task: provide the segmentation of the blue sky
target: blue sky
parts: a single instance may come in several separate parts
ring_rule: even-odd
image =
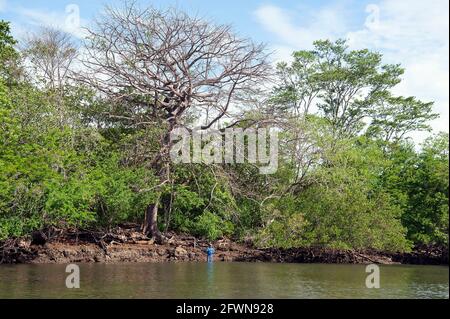
[[[288,60],[292,51],[310,48],[313,40],[327,38],[347,38],[352,48],[368,48],[384,53],[386,63],[401,63],[407,70],[403,82],[396,90],[398,94],[415,96],[426,101],[435,101],[435,111],[441,114],[441,118],[433,123],[435,131],[443,130],[448,132],[449,96],[448,92],[449,80],[449,5],[447,0],[264,0],[231,0],[223,1],[201,0],[140,0],[141,5],[150,4],[160,7],[175,6],[217,22],[231,24],[240,35],[252,38],[256,41],[265,42],[274,53],[274,60]],[[66,1],[46,0],[0,0],[0,18],[12,22],[14,35],[19,39],[25,37],[27,32],[35,30],[40,25],[49,25],[60,28],[81,38],[83,34],[81,29],[67,24],[67,18],[79,12],[81,26],[87,26],[106,4],[119,4],[124,1],[88,0],[72,0]],[[417,133],[414,138],[422,140],[426,135]]]
[[[255,14],[256,10],[265,5],[276,5],[294,13],[298,11],[298,17],[307,23],[314,18],[306,13],[315,9],[328,6],[337,6],[346,7],[348,22],[356,26],[364,22],[365,17],[364,12],[365,8],[371,1],[354,0],[338,1],[310,0],[306,1],[286,0],[263,1],[259,0],[232,0],[222,1],[200,0],[140,0],[141,5],[150,4],[160,7],[175,6],[222,23],[232,24],[240,34],[251,37],[258,41],[265,42],[271,42],[276,40],[276,35],[264,31]],[[2,18],[24,26],[36,24],[39,18],[30,19],[31,12],[46,14],[50,16],[57,13],[60,18],[64,15],[66,6],[75,3],[80,9],[80,16],[85,21],[91,21],[105,5],[119,5],[124,1],[116,0],[78,0],[66,1],[44,0],[0,0],[0,11]],[[20,34],[20,29],[15,31]]]

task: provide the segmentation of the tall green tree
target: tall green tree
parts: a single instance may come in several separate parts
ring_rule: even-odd
[[[389,97],[380,101],[380,104],[372,114],[372,121],[368,129],[367,134],[375,138],[378,138],[386,142],[400,142],[408,133],[420,131],[431,131],[430,121],[436,119],[439,115],[433,112],[433,102],[425,103],[413,97]]]
[[[431,112],[433,103],[424,103],[412,97],[395,97],[392,93],[392,88],[399,84],[404,70],[397,64],[382,64],[382,54],[365,49],[359,50],[350,50],[345,40],[338,40],[334,42],[328,40],[314,41],[314,49],[307,51],[298,51],[293,54],[294,61],[290,64],[282,63],[278,65],[279,84],[275,89],[272,101],[279,110],[290,111],[290,115],[296,114],[304,117],[314,111],[327,120],[332,127],[336,138],[346,138],[361,133],[366,126],[371,123],[371,134],[377,134],[388,140],[400,138],[411,131],[428,129],[427,122],[437,116]]]
[[[4,80],[6,85],[10,85],[16,81],[19,74],[20,69],[18,65],[19,55],[15,48],[17,41],[12,37],[9,22],[3,21],[5,20],[0,20],[0,77]]]

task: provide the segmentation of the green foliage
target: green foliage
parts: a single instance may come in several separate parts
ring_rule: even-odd
[[[39,148],[29,155],[33,163],[24,160],[21,166],[9,167],[8,171],[2,169],[2,173],[8,173],[0,178],[0,184],[9,186],[3,188],[1,193],[0,220],[2,238],[23,235],[33,230],[52,225],[63,228],[72,227],[110,227],[126,221],[141,221],[146,207],[151,200],[155,200],[153,193],[136,191],[157,183],[151,171],[121,167],[118,154],[110,152],[88,158],[75,154],[57,152],[55,149],[45,149]],[[49,151],[58,157],[43,156],[38,163],[36,154]],[[55,147],[65,147],[59,143]],[[55,164],[59,162],[57,169]]]
[[[425,103],[420,101],[413,97],[403,98],[405,97],[389,97],[384,100],[379,108],[372,114],[373,120],[368,129],[367,134],[373,137],[378,138],[386,142],[398,142],[408,133],[416,131],[430,131],[429,121],[436,119],[439,115],[432,112],[433,103]]]
[[[327,156],[328,164],[315,171],[309,178],[315,181],[295,197],[283,199],[284,206],[267,228],[262,231],[260,238],[265,245],[272,245],[284,247],[294,247],[310,245],[346,249],[359,249],[370,248],[387,251],[404,251],[410,249],[410,244],[405,238],[405,229],[401,223],[401,209],[395,203],[387,192],[378,186],[377,180],[385,165],[382,150],[372,143],[367,143],[363,141],[343,141]]]
[[[322,40],[314,42],[314,49],[309,51],[298,51],[293,54],[294,61],[289,65],[285,63],[280,63],[277,69],[281,84],[275,89],[272,101],[279,110],[292,112],[306,116],[310,114],[313,105],[316,105],[324,119],[331,125],[337,138],[353,136],[361,132],[367,123],[363,120],[371,119],[370,134],[388,141],[401,139],[405,134],[412,131],[429,129],[427,122],[438,115],[431,113],[432,103],[424,103],[412,97],[394,97],[390,90],[400,82],[400,77],[405,71],[398,65],[388,65],[382,64],[382,55],[365,49],[361,50],[349,50],[345,40],[338,40],[334,42],[327,40]]]
[[[381,191],[376,192],[368,188],[364,180],[353,179],[341,180],[343,172],[336,172],[336,176],[332,176],[331,185],[313,187],[306,191],[301,198],[302,202],[299,206],[299,210],[304,212],[306,220],[310,222],[309,230],[312,235],[312,243],[336,248],[357,249],[370,248],[387,251],[404,251],[409,249],[410,245],[405,239],[405,231],[400,221],[401,210],[392,203],[388,194]]]
[[[9,84],[14,81],[14,72],[17,71],[18,59],[19,56],[17,52],[14,47],[17,43],[15,39],[11,36],[11,32],[9,22],[3,21],[5,20],[0,20],[0,77],[4,80]]]
[[[71,128],[57,129],[42,124],[39,131],[32,126],[22,128],[25,119],[24,114],[17,109],[13,113],[5,86],[0,86],[0,114],[2,118],[0,161],[0,231],[1,239],[13,236],[21,236],[33,230],[52,225],[60,227],[72,227],[111,226],[124,221],[141,221],[147,203],[154,199],[155,193],[140,190],[153,186],[157,182],[151,170],[121,166],[121,157],[116,149],[92,129],[75,130]],[[43,97],[28,91],[37,102]],[[34,115],[26,113],[27,118]]]
[[[256,234],[255,238],[256,244],[260,247],[268,248],[273,247],[287,248],[298,247],[305,247],[310,246],[313,241],[312,235],[308,230],[309,223],[301,212],[298,211],[298,204],[295,197],[289,196],[280,201],[275,204],[269,204],[267,208],[272,212],[268,215],[271,219],[267,221],[266,225]]]
[[[392,166],[384,173],[384,187],[397,197],[403,208],[402,221],[408,231],[408,238],[416,243],[448,245],[448,214],[449,180],[448,169],[449,165],[448,148],[448,133],[442,133],[428,139],[422,147],[421,151],[417,153],[409,145],[398,145],[391,150]]]
[[[215,171],[202,165],[191,165],[187,166],[179,165],[175,169],[176,183],[171,191],[173,191],[172,214],[165,219],[166,227],[170,225],[173,229],[194,234],[205,237],[211,240],[215,239],[219,237],[232,235],[234,230],[233,222],[233,216],[237,213],[238,209],[234,196],[231,193],[226,179],[219,177]]]
[[[276,123],[280,139],[279,170],[271,176],[260,175],[257,167],[249,164],[221,165],[169,164],[170,174],[163,180],[160,170],[153,162],[160,149],[168,125],[153,110],[154,98],[137,94],[127,101],[111,101],[91,88],[76,84],[50,89],[41,83],[19,79],[11,86],[17,56],[8,23],[0,21],[0,240],[26,235],[35,230],[50,226],[64,228],[110,228],[125,222],[142,223],[148,204],[159,202],[159,225],[162,230],[183,232],[213,240],[224,236],[251,239],[260,247],[295,247],[316,246],[351,249],[376,249],[388,251],[407,251],[415,244],[448,245],[448,203],[449,181],[448,134],[440,134],[430,139],[419,149],[405,137],[412,131],[429,130],[429,121],[437,116],[432,113],[432,103],[425,103],[411,97],[395,97],[390,90],[398,83],[403,72],[399,65],[383,65],[381,54],[367,50],[349,50],[345,41],[316,41],[314,50],[295,52],[292,64],[282,63],[278,66],[279,81],[264,110],[254,108],[244,115],[241,127],[254,122]],[[195,111],[186,115],[185,123],[192,123]],[[45,59],[47,48],[40,46],[38,50]]]
[[[196,218],[194,222],[194,234],[205,237],[210,240],[215,240],[221,237],[232,235],[234,228],[232,223],[228,221],[224,221],[216,215],[210,212],[206,211],[201,215]]]

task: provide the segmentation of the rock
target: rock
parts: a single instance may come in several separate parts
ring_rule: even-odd
[[[233,258],[230,256],[225,254],[221,254],[218,256],[221,261],[225,262],[229,262],[233,261]]]
[[[166,254],[166,250],[159,249],[158,251],[157,249],[157,253],[160,255],[158,256],[165,256]]]
[[[136,244],[141,245],[151,245],[155,242],[147,241],[137,241]]]
[[[27,240],[21,239],[18,243],[18,247],[23,249],[27,249],[31,247],[30,246],[31,242]]]
[[[217,241],[216,245],[216,249],[219,251],[226,251],[230,250],[230,241],[226,239],[222,239],[222,240]]]
[[[159,255],[157,252],[152,251],[150,254],[150,255],[152,258],[156,258],[160,256]]]
[[[196,256],[197,256],[196,253],[192,252],[190,254],[189,252],[189,257],[191,260],[195,260]]]
[[[137,232],[132,232],[130,235],[131,239],[136,241],[145,240],[147,239],[147,236],[141,233]]]
[[[120,240],[120,241],[125,242],[127,241],[127,237],[125,235],[121,234],[116,237]]]
[[[180,246],[179,246],[175,248],[174,252],[174,256],[177,257],[182,257],[187,255],[188,253],[185,249]]]
[[[46,243],[48,239],[46,235],[43,232],[39,231],[34,231],[31,236],[32,238],[31,245],[33,245],[44,246]]]
[[[168,239],[166,243],[170,245],[174,245],[176,242],[176,241],[175,239],[173,235],[170,239]]]

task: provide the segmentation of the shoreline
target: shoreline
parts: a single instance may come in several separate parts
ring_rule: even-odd
[[[11,240],[0,243],[0,264],[57,264],[80,263],[136,263],[147,262],[151,263],[172,262],[206,262],[205,250],[208,245],[208,241],[174,233],[169,234],[164,243],[158,244],[143,235],[134,229],[120,229],[120,232],[104,234],[100,233],[78,232],[60,234],[48,240],[20,239]],[[443,249],[424,247],[409,253],[388,253],[371,250],[360,251],[323,248],[301,248],[279,249],[272,248],[260,249],[226,239],[213,241],[215,250],[214,261],[221,262],[261,262],[284,263],[313,263],[336,264],[374,264],[448,265],[448,249]]]

